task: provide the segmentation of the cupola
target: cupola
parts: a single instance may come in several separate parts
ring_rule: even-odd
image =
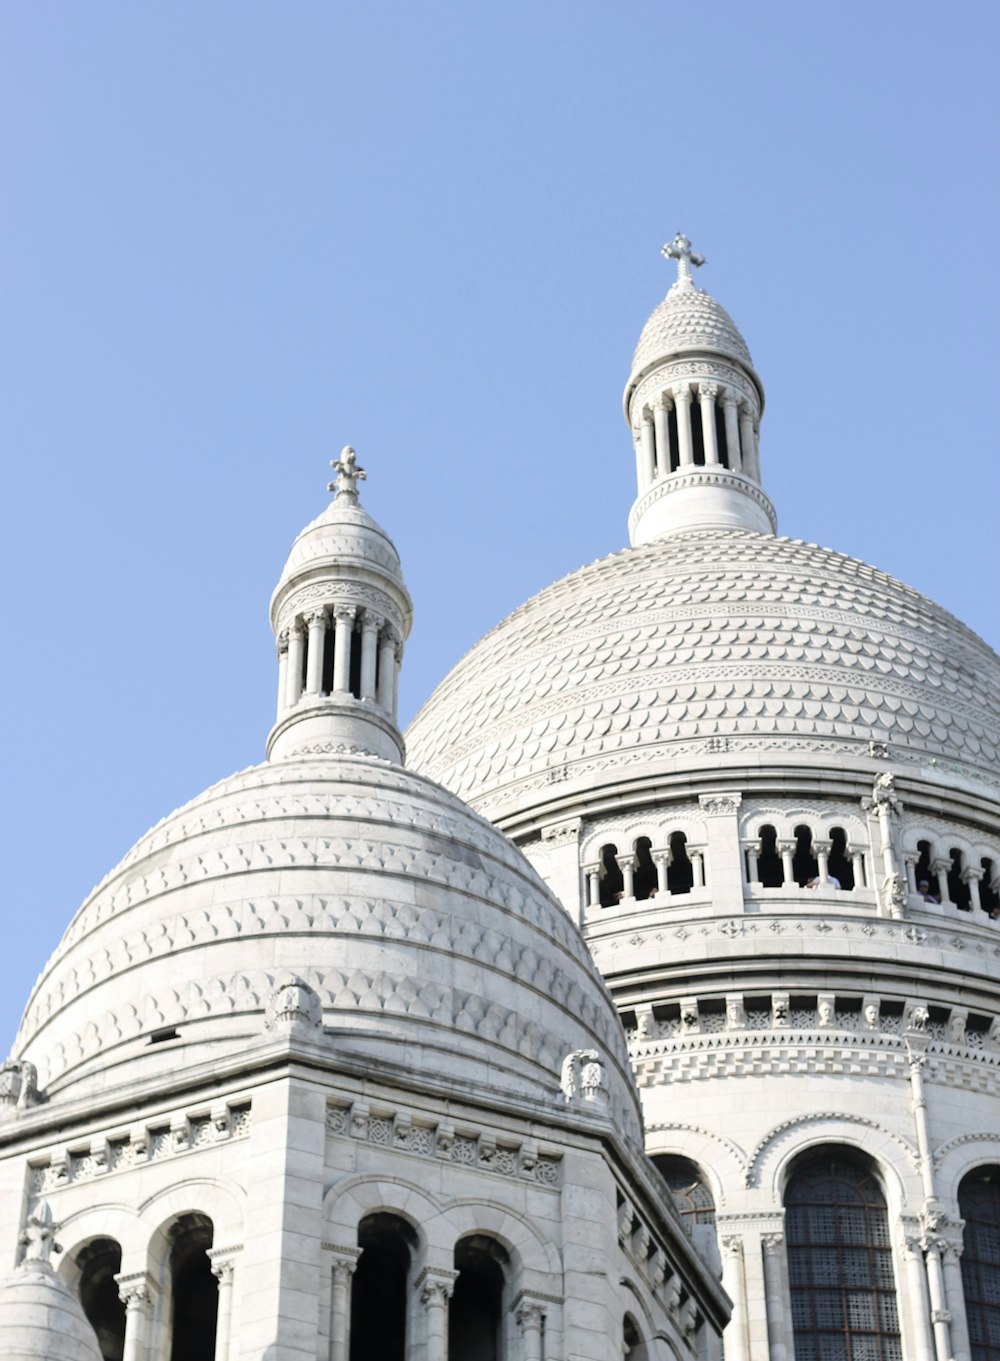
[[[328,486],[335,499],[296,538],[271,601],[270,616],[278,651],[278,717],[268,739],[268,760],[338,752],[373,755],[395,762],[403,761],[404,744],[397,722],[397,688],[402,649],[412,623],[412,603],[404,583],[398,553],[390,538],[359,503],[358,483],[367,477],[349,445],[332,465],[338,477]]]
[[[635,443],[638,494],[629,516],[630,540],[634,546],[691,528],[744,528],[774,534],[776,515],[761,486],[758,435],[765,397],[745,341],[726,311],[694,283],[692,269],[705,263],[681,234],[663,248],[664,256],[677,262],[678,278],[645,324],[636,349],[624,397],[624,409]]]

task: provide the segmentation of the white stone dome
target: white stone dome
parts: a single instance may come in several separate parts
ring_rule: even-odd
[[[672,286],[663,300],[652,312],[642,331],[632,359],[630,385],[634,385],[640,375],[651,366],[681,354],[692,352],[706,352],[737,360],[752,372],[753,365],[748,346],[727,311],[706,292],[698,288],[690,278],[680,278]]]
[[[0,1285],[0,1333],[4,1361],[102,1361],[96,1336],[85,1316],[78,1300],[65,1281],[45,1262],[32,1261],[24,1263]]]
[[[539,593],[485,636],[439,686],[406,733],[411,763],[510,829],[509,817],[578,790],[620,768],[623,776],[779,760],[823,768],[865,755],[871,740],[887,743],[893,760],[947,764],[949,769],[995,782],[1000,748],[1000,657],[945,610],[884,573],[829,549],[743,530],[699,530],[622,551],[581,569]]]
[[[537,1100],[560,1100],[560,1064],[568,1052],[596,1048],[605,1056],[612,1113],[631,1139],[639,1139],[638,1106],[616,1010],[576,928],[521,854],[498,831],[433,782],[384,760],[345,756],[293,759],[255,767],[220,783],[149,831],[83,904],[32,992],[12,1058],[35,1065],[45,1100],[70,1101],[176,1071],[220,1070],[275,1038],[270,1026],[282,1009],[307,1016],[317,994],[326,1029],[314,1026],[309,1042],[334,1049],[338,1062],[396,1072]],[[304,1007],[281,991],[293,978],[307,985]]]

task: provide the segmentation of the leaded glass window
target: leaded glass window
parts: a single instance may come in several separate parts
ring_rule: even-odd
[[[961,1268],[971,1349],[972,1361],[1000,1361],[1000,1165],[976,1169],[965,1177],[959,1188],[959,1211],[965,1222]]]
[[[674,1155],[654,1155],[653,1161],[668,1187],[675,1205],[688,1224],[715,1224],[715,1207],[711,1192],[698,1168],[688,1159]]]
[[[878,1183],[864,1162],[839,1149],[827,1149],[800,1162],[786,1189],[786,1236],[796,1361],[903,1361],[885,1198]]]

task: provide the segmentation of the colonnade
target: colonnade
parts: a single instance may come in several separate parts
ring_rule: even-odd
[[[279,666],[278,717],[296,705],[303,695],[318,697],[328,695],[374,702],[395,719],[397,707],[399,666],[401,659],[401,636],[394,626],[370,610],[347,604],[316,608],[296,617],[279,633],[277,646]],[[352,665],[353,653],[360,646],[359,665]]]
[[[163,1293],[148,1270],[139,1273],[119,1274],[115,1277],[119,1298],[125,1309],[125,1329],[123,1347],[123,1361],[140,1361],[153,1351],[162,1351],[163,1330],[169,1328],[169,1309],[165,1307]],[[212,1272],[218,1283],[218,1303],[214,1344],[214,1361],[230,1361],[233,1290],[236,1256],[240,1250],[238,1246],[207,1250]]]
[[[669,846],[663,849],[650,849],[650,855],[656,871],[656,888],[647,896],[660,895],[668,892],[668,870],[673,860],[673,851]],[[630,899],[635,897],[635,873],[638,861],[635,849],[631,852],[614,857],[623,878],[622,899]],[[692,892],[705,888],[705,849],[685,845],[684,849],[692,868]],[[600,861],[583,866],[587,882],[588,907],[601,907],[600,892],[603,865]]]
[[[749,402],[716,382],[700,382],[696,385],[684,383],[664,392],[650,405],[643,408],[638,427],[634,429],[639,492],[645,491],[658,477],[697,466],[725,467],[741,473],[760,483],[757,417]],[[717,419],[720,408],[723,416],[721,431]]]

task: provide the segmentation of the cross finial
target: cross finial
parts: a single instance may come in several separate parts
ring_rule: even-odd
[[[692,280],[691,266],[700,266],[705,263],[705,258],[701,255],[692,251],[690,239],[679,232],[671,243],[665,244],[662,248],[662,253],[665,258],[676,260],[678,265],[678,281]]]
[[[346,446],[342,449],[339,460],[331,461],[331,466],[338,475],[335,481],[328,484],[328,490],[336,493],[336,500],[344,499],[353,505],[358,503],[357,482],[366,479],[366,471],[357,465],[355,450],[350,446]]]
[[[59,1226],[53,1223],[51,1209],[46,1201],[41,1201],[29,1217],[20,1241],[25,1250],[22,1261],[50,1264],[50,1253],[61,1250],[53,1238]]]

